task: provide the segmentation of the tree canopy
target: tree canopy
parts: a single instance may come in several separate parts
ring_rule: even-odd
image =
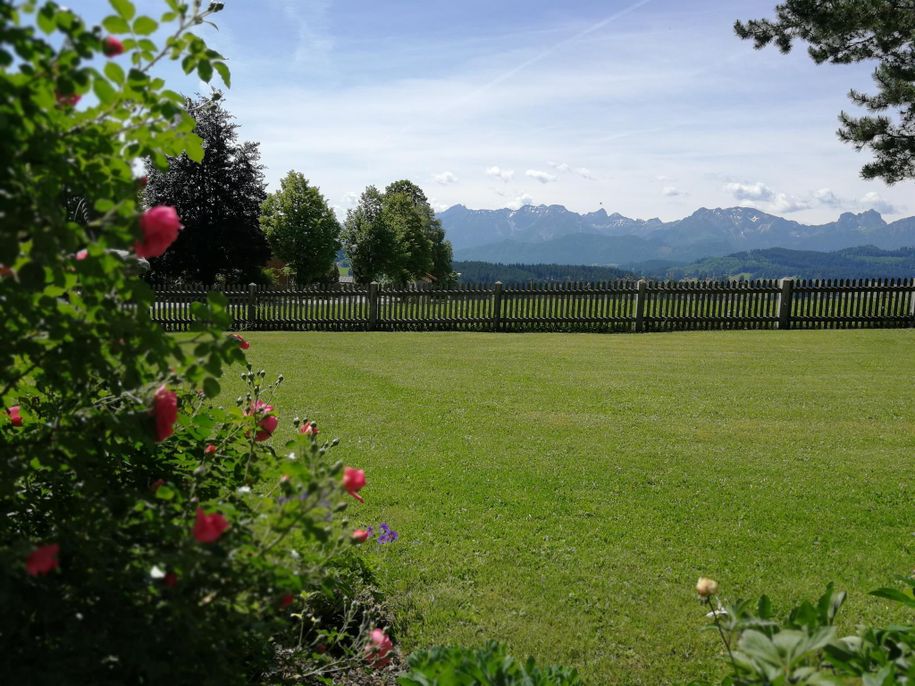
[[[362,283],[384,277],[398,283],[431,277],[438,283],[450,283],[454,278],[452,267],[452,248],[422,189],[407,179],[388,184],[383,194],[371,185],[363,194],[357,207],[348,213],[343,234],[344,249],[351,261],[355,280]]]
[[[860,174],[867,179],[880,178],[890,184],[915,177],[915,0],[787,0],[775,7],[776,18],[736,22],[735,31],[741,38],[752,39],[758,49],[773,43],[784,53],[790,52],[795,40],[807,41],[809,55],[818,63],[848,64],[869,60],[878,61],[873,75],[878,91],[874,96],[851,89],[849,96],[854,103],[873,113],[858,118],[842,111],[838,136],[859,150],[870,148],[875,160],[864,165]]]
[[[333,269],[336,255],[339,248],[340,224],[317,187],[311,185],[301,173],[291,171],[280,181],[280,189],[269,195],[262,205],[261,224],[275,255],[293,268],[297,285],[302,286],[324,277]]]
[[[260,208],[267,194],[257,142],[238,142],[237,129],[232,116],[221,104],[221,96],[217,91],[212,96],[186,100],[186,108],[196,122],[194,132],[203,140],[204,156],[200,163],[191,160],[186,154],[168,159],[168,170],[160,171],[151,161],[147,161],[146,201],[148,205],[174,205],[185,227],[172,247],[161,257],[152,260],[153,275],[177,276],[211,285],[219,276],[228,281],[259,280],[261,267],[270,258],[270,248],[259,224]]]

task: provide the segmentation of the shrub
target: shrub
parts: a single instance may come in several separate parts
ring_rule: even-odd
[[[167,336],[148,316],[153,293],[137,276],[138,258],[160,255],[176,237],[179,219],[171,207],[141,209],[137,196],[144,183],[131,172],[137,159],[147,158],[160,167],[182,152],[199,161],[204,154],[181,98],[153,74],[160,61],[175,60],[207,82],[217,72],[227,83],[230,76],[221,56],[190,30],[221,9],[221,3],[169,1],[159,20],[137,14],[130,0],[110,0],[115,12],[94,29],[56,2],[0,2],[0,189],[0,341],[0,503],[0,670],[4,683],[253,683],[261,680],[316,679],[344,665],[365,664],[364,648],[375,623],[371,602],[355,603],[365,579],[352,564],[349,526],[341,514],[352,499],[342,487],[343,465],[330,460],[335,444],[302,432],[277,451],[271,435],[293,413],[270,406],[275,385],[245,363],[243,339],[222,333],[229,323],[223,298],[214,294],[195,306],[195,333],[181,338]],[[248,392],[227,407],[218,404],[219,379],[233,364],[242,373]],[[160,28],[167,37],[161,48],[148,37]]]
[[[804,602],[793,609],[782,619],[777,619],[767,595],[756,601],[740,601],[723,607],[716,596],[718,584],[708,593],[700,580],[699,592],[704,604],[709,607],[710,629],[719,633],[728,655],[731,673],[720,681],[721,686],[769,686],[793,684],[814,686],[862,684],[866,686],[885,686],[915,683],[915,627],[910,624],[893,624],[886,627],[860,627],[855,635],[840,637],[833,623],[846,598],[846,593],[835,591],[831,583],[816,603]],[[870,594],[899,602],[915,609],[915,574],[903,580],[908,587],[908,593],[892,588],[881,588]],[[691,686],[709,686],[708,682],[693,681]]]
[[[508,655],[504,646],[495,642],[489,642],[480,648],[472,649],[457,647],[439,647],[414,653],[408,659],[408,670],[397,679],[400,686],[581,686],[581,681],[574,669],[559,667],[538,668],[532,659],[522,662]]]

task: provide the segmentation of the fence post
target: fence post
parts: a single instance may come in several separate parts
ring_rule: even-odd
[[[502,289],[503,285],[501,281],[497,281],[494,286],[493,297],[493,330],[497,332],[500,328],[501,318],[501,311]]]
[[[911,288],[912,289],[909,293],[909,308],[908,312],[909,322],[909,326],[915,327],[915,278],[912,279]]]
[[[639,333],[645,331],[644,313],[647,290],[647,281],[643,279],[638,281],[638,288],[636,297],[635,320],[635,332]]]
[[[246,319],[246,324],[249,329],[254,329],[257,318],[257,285],[254,283],[249,283],[248,288],[248,295]]]
[[[786,277],[779,280],[780,291],[778,299],[778,329],[790,329],[794,286],[795,282],[794,278]]]
[[[377,327],[378,317],[378,296],[379,286],[378,282],[372,281],[369,285],[368,297],[369,301],[369,314],[368,329],[373,331]]]

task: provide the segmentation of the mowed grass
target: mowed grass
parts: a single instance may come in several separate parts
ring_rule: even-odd
[[[909,571],[915,561],[915,330],[715,332],[638,335],[420,333],[251,333],[252,364],[286,376],[274,404],[286,420],[297,414],[318,420],[324,438],[341,437],[337,455],[367,471],[366,505],[350,509],[354,525],[388,521],[402,536],[396,544],[365,549],[401,622],[396,638],[406,650],[447,642],[477,644],[489,637],[504,640],[516,654],[576,666],[591,685],[681,683],[724,670],[717,636],[699,629],[706,621],[692,589],[699,574],[717,578],[726,597],[755,597],[765,592],[783,612],[799,599],[817,597],[830,579],[850,594],[843,616],[846,630],[861,620],[904,620],[908,611],[866,593]],[[235,396],[241,384],[225,379],[226,393]]]

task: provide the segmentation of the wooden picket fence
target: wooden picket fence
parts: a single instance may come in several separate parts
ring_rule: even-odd
[[[694,282],[664,282],[623,280],[590,284],[572,283],[520,286],[487,285],[437,289],[423,286],[382,287],[375,283],[363,286],[348,284],[293,289],[278,289],[251,284],[216,288],[226,297],[233,330],[270,330],[387,331],[420,330],[650,332],[706,329],[879,328],[915,326],[915,279],[849,280],[785,280]],[[156,300],[150,315],[168,331],[189,331],[194,325],[193,303],[205,302],[209,288],[201,286],[166,286],[155,286]]]

